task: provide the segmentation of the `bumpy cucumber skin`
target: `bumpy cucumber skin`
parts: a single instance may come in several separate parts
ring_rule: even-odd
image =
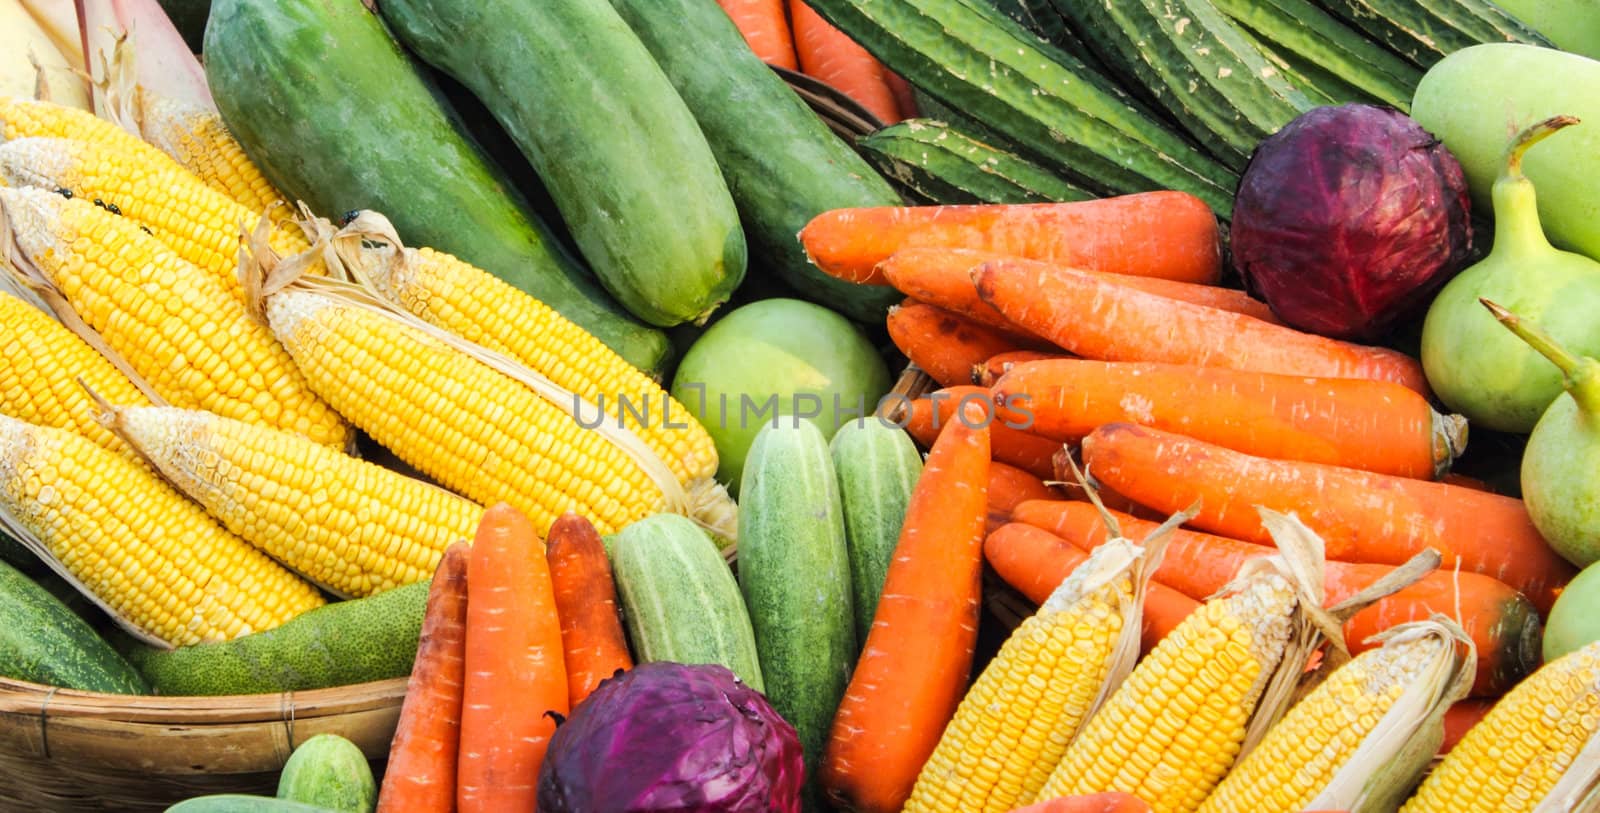
[[[216,695],[269,693],[348,685],[409,675],[416,652],[430,579],[393,589],[365,598],[332,603],[309,611],[272,630],[251,634],[226,642],[195,645],[164,652],[141,644],[130,647],[129,658],[160,695]]]
[[[1421,76],[1420,70],[1320,8],[1311,0],[1211,0],[1215,6],[1240,26],[1251,31],[1291,62],[1317,66],[1324,75],[1302,68],[1302,73],[1336,102],[1357,101],[1377,101],[1406,111]],[[1346,98],[1345,85],[1359,89],[1368,98],[1360,100]]]
[[[870,162],[912,194],[936,204],[1012,204],[1090,200],[1095,195],[1020,156],[984,142],[949,123],[911,118],[863,137],[857,144]]]
[[[205,64],[208,82],[224,120],[252,160],[290,199],[304,201],[317,215],[336,219],[352,209],[374,209],[386,215],[406,242],[447,252],[488,271],[552,307],[642,369],[656,373],[665,365],[670,347],[664,334],[633,321],[588,275],[470,138],[442,95],[387,33],[381,20],[358,0],[215,0],[206,32]]]
[[[762,428],[747,456],[740,489],[738,582],[750,615],[767,694],[775,710],[796,728],[803,750],[809,778],[814,777],[835,714],[845,692],[858,651],[851,588],[851,571],[841,499],[827,440],[816,424],[804,419],[786,419]],[[819,797],[815,781],[806,784],[814,806]]]
[[[1451,53],[1479,44],[1512,42],[1554,48],[1547,38],[1488,0],[1321,0],[1328,11],[1368,34],[1420,68],[1427,69]]]
[[[0,675],[49,686],[116,694],[147,694],[150,688],[133,667],[83,620],[54,595],[25,575],[4,562],[0,562]]]
[[[685,664],[715,663],[727,667],[747,685],[766,692],[751,621],[735,577],[710,537],[690,520],[678,514],[656,514],[605,538],[633,652],[639,662],[666,661]]]
[[[903,429],[872,419],[847,423],[838,430],[830,444],[845,519],[858,644],[866,641],[911,497],[923,468],[923,460],[910,436]]]
[[[1074,57],[1048,44],[982,0],[807,0],[824,18],[859,42],[887,66],[947,106],[985,122],[1050,165],[1101,192],[1117,194],[1164,189],[1184,190],[1206,201],[1221,217],[1230,218],[1237,174],[1158,122],[1154,115]]]
[[[574,238],[603,285],[635,316],[659,327],[707,320],[744,278],[748,251],[737,210],[711,149],[688,108],[648,50],[607,0],[562,0],[558,2],[460,2],[456,0],[385,0],[380,10],[397,35],[416,55],[460,81],[491,109],[543,179]]]
[[[334,734],[320,734],[310,738],[295,748],[280,773],[277,798],[314,805],[346,813],[370,813],[376,806],[378,790],[370,764],[357,746],[349,740]]]

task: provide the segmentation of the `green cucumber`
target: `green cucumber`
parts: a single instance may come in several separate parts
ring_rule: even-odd
[[[808,776],[813,779],[836,712],[846,690],[858,651],[852,604],[851,573],[842,506],[827,439],[812,421],[798,418],[770,423],[759,432],[747,456],[740,487],[738,583],[749,611],[767,695],[775,710],[795,727],[802,746]],[[806,796],[815,804],[818,799],[815,782],[807,782]]]
[[[471,90],[493,113],[543,179],[576,242],[603,285],[635,316],[660,327],[707,320],[744,278],[748,250],[737,209],[711,149],[689,109],[643,43],[607,0],[532,2],[433,0],[384,0],[380,12],[409,49]]]
[[[1047,164],[1100,192],[1118,194],[1172,188],[1198,196],[1225,218],[1230,217],[1237,174],[1158,122],[1156,116],[1079,60],[1043,41],[982,0],[807,0],[809,4],[894,71],[947,106],[982,121]]]
[[[1385,45],[1418,67],[1426,69],[1453,52],[1479,44],[1512,42],[1555,48],[1547,38],[1489,0],[1319,0],[1326,10]]]
[[[1133,77],[1209,152],[1231,168],[1241,170],[1258,143],[1317,104],[1269,62],[1209,0],[1120,0],[1114,4],[1098,0],[1053,0],[1069,22],[1095,34],[1091,42],[1102,47],[1102,57]]]
[[[218,794],[192,798],[168,807],[164,813],[340,813],[335,810],[317,805],[262,796],[239,794]]]
[[[610,0],[658,62],[696,118],[714,154],[738,209],[752,253],[803,297],[864,323],[880,324],[890,308],[904,297],[888,285],[863,286],[841,281],[821,272],[810,261],[795,235],[818,214],[831,209],[901,205],[899,195],[846,142],[832,132],[792,88],[753,53],[732,19],[713,0]]]
[[[858,641],[863,644],[871,625],[911,496],[923,468],[923,460],[908,432],[896,426],[872,418],[843,424],[830,443],[845,519]]]
[[[8,564],[0,561],[0,675],[11,678],[49,686],[113,694],[147,694],[150,688],[132,666],[95,632],[93,628],[51,592]]]
[[[665,661],[687,664],[711,663],[726,666],[745,683],[764,693],[765,689],[751,622],[736,579],[714,541],[692,521],[678,514],[657,514],[632,524],[605,539],[633,651],[640,662]]]
[[[1006,204],[1089,200],[1096,196],[1023,157],[991,145],[954,125],[923,119],[910,119],[870,134],[859,141],[858,146],[879,171],[896,182],[905,192],[934,204]]]
[[[1406,111],[1422,75],[1420,70],[1320,8],[1311,0],[1211,0],[1214,5],[1237,24],[1255,34],[1294,65],[1298,63],[1290,55],[1319,68],[1342,82],[1359,89],[1371,99]],[[1326,86],[1313,74],[1309,79],[1328,92],[1339,88]],[[1330,92],[1337,99],[1341,94]]]
[[[142,645],[131,645],[127,655],[159,694],[200,696],[266,693],[315,689],[409,676],[414,660],[431,578],[364,598],[332,603],[307,612],[274,629],[242,636],[230,641],[162,650]]]
[[[313,736],[295,748],[281,771],[277,792],[279,799],[315,805],[345,813],[369,813],[376,808],[378,790],[371,767],[366,757],[353,742],[337,734],[326,733]]]
[[[664,335],[632,320],[602,291],[464,131],[461,120],[444,104],[440,91],[387,33],[381,20],[359,0],[216,0],[206,29],[205,72],[222,118],[250,157],[288,197],[305,202],[316,214],[333,219],[358,208],[384,212],[407,243],[448,252],[489,272],[551,306],[642,369],[654,372],[664,365],[669,346]]]

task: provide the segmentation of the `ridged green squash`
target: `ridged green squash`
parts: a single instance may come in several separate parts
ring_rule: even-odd
[[[147,694],[150,688],[132,666],[62,601],[28,577],[4,562],[0,562],[0,675],[49,686],[115,694]]]
[[[747,456],[740,489],[738,582],[750,615],[767,696],[778,713],[795,727],[803,749],[808,778],[814,778],[832,722],[845,691],[858,653],[853,611],[850,566],[843,511],[827,440],[815,423],[803,418],[783,418],[762,428]],[[808,782],[805,794],[814,809],[819,798],[816,782]]]
[[[1358,88],[1372,99],[1406,111],[1422,74],[1417,68],[1322,9],[1312,0],[1210,0],[1214,5],[1237,24],[1251,31],[1280,53],[1290,54],[1320,68],[1340,81]],[[1308,79],[1316,83],[1320,77],[1309,74]],[[1329,92],[1336,100],[1343,101],[1338,93]],[[1324,91],[1337,91],[1341,89],[1336,85]]]
[[[664,335],[627,317],[563,247],[471,138],[440,93],[386,31],[381,20],[359,0],[216,0],[206,30],[205,65],[209,84],[223,119],[250,157],[287,196],[305,202],[318,215],[336,219],[349,210],[372,209],[385,213],[407,244],[444,251],[471,262],[551,306],[641,368],[655,373],[665,364],[669,346]]]
[[[924,119],[909,119],[864,136],[857,144],[871,162],[909,194],[928,204],[1010,204],[1089,200],[1097,196],[1021,156],[985,142],[956,125]]]
[[[345,813],[370,813],[376,807],[378,788],[368,760],[353,742],[337,734],[325,733],[313,736],[295,748],[280,773],[277,795],[279,799],[315,805]]]
[[[284,692],[348,685],[409,675],[414,661],[431,578],[364,598],[332,603],[306,612],[274,629],[243,636],[230,641],[159,650],[143,645],[130,645],[126,654],[159,694],[201,696]]]
[[[461,2],[457,0],[384,0],[379,10],[411,52],[463,83],[492,111],[543,179],[575,240],[603,285],[635,316],[661,327],[704,320],[731,295],[745,275],[747,248],[737,209],[708,143],[687,106],[645,46],[607,0],[561,0],[557,2]]]
[[[1554,47],[1548,39],[1490,0],[1320,0],[1328,11],[1367,33],[1419,67],[1428,68],[1451,53],[1479,44],[1511,42]]]
[[[653,55],[696,118],[716,158],[741,216],[752,253],[751,272],[769,267],[803,297],[861,322],[878,324],[903,296],[888,285],[855,285],[824,274],[810,263],[796,235],[815,216],[831,209],[902,205],[898,194],[777,75],[753,53],[736,25],[714,0],[610,0]]]
[[[757,691],[766,691],[751,621],[735,577],[712,539],[687,517],[675,514],[658,514],[638,521],[605,539],[632,649],[639,662],[666,661],[685,664],[721,664]]]
[[[858,643],[865,644],[912,494],[923,469],[923,460],[908,432],[896,426],[872,418],[843,424],[830,443],[845,521]]]

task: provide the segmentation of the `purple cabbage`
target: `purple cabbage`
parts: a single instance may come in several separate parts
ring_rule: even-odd
[[[1409,117],[1389,108],[1353,104],[1309,110],[1260,144],[1243,173],[1236,199],[1231,241],[1234,264],[1250,290],[1265,301],[1286,324],[1311,332],[1343,339],[1371,340],[1408,315],[1470,260],[1472,238],[1468,190],[1460,163],[1440,142]]]
[[[644,813],[654,811],[677,813],[798,813],[803,775],[802,752],[795,729],[774,711],[767,699],[722,666],[654,662],[643,664],[607,680],[573,710],[552,736],[539,776],[537,803],[540,813]]]

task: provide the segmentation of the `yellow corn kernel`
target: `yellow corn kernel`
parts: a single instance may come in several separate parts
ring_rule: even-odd
[[[1208,602],[1177,626],[1140,663],[1089,722],[1063,756],[1038,796],[1038,800],[1111,791],[1130,793],[1146,801],[1155,813],[1190,813],[1198,808],[1231,766],[1242,746],[1254,708],[1288,644],[1299,599],[1288,581],[1275,573],[1264,573],[1246,581],[1237,592]]]
[[[1578,754],[1600,734],[1600,641],[1551,661],[1514,687],[1460,740],[1402,808],[1400,813],[1530,813],[1540,806],[1568,770],[1579,770]]]
[[[179,407],[205,409],[228,417],[292,431],[333,447],[345,447],[354,435],[344,419],[315,395],[290,357],[265,326],[253,320],[214,277],[185,262],[130,221],[85,202],[33,189],[0,189],[0,204],[23,254],[63,296],[77,314],[167,402]]]
[[[136,88],[141,131],[146,139],[213,189],[222,193],[252,212],[272,211],[275,215],[288,217],[294,212],[287,206],[273,206],[284,201],[283,197],[252,162],[216,112],[200,109],[156,94],[141,85]]]
[[[113,364],[54,318],[15,296],[0,291],[0,413],[34,424],[75,431],[106,449],[138,459],[122,440],[95,420],[96,407],[78,379],[107,400],[137,406],[150,403],[143,393]]]
[[[170,162],[160,151],[110,120],[100,117],[89,111],[42,100],[0,95],[0,142],[32,137],[63,138],[99,143],[130,153],[141,161]]]
[[[145,407],[116,410],[114,421],[120,432],[153,461],[164,476],[233,532],[313,582],[349,597],[363,597],[431,577],[446,547],[457,540],[470,539],[483,512],[482,507],[442,489],[288,433],[222,418],[203,411]]]
[[[384,313],[349,304],[317,292],[289,289],[270,296],[265,306],[270,325],[315,389],[325,399],[380,444],[430,478],[486,506],[504,500],[528,516],[542,534],[567,509],[583,515],[604,535],[668,507],[663,488],[621,448],[511,377]]]
[[[161,161],[145,160],[143,154],[96,142],[56,138],[22,138],[0,144],[0,179],[10,186],[34,188],[52,192],[64,191],[77,199],[94,203],[142,227],[179,257],[216,277],[241,304],[246,298],[239,277],[241,235],[255,228],[263,212],[250,210],[212,188],[156,149]],[[303,233],[290,223],[277,224],[269,236],[270,245],[283,256],[302,253],[310,249]],[[308,273],[322,273],[322,266],[316,265]]]
[[[97,599],[134,627],[175,646],[226,640],[273,628],[325,602],[314,588],[218,525],[200,509],[147,470],[71,431],[33,425],[0,415],[0,510],[40,543]]]

